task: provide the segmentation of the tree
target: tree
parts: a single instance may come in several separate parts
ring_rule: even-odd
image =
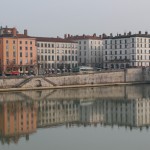
[[[14,60],[10,60],[12,61],[9,61],[8,65],[6,65],[6,69],[5,72],[9,73],[13,71],[18,71],[18,70],[20,66],[16,64],[15,64]]]

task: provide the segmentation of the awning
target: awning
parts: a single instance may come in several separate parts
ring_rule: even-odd
[[[11,72],[12,75],[17,75],[21,73],[17,71],[16,71]]]

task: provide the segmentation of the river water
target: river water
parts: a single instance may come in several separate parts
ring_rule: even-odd
[[[135,85],[133,86],[111,86],[90,88],[68,89],[35,91],[31,91],[0,93],[0,150],[73,150],[110,150],[147,150],[150,146],[150,128],[149,130],[150,122],[150,85]]]

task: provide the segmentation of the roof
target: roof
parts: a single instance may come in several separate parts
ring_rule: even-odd
[[[32,38],[36,39],[33,37],[22,34],[18,34],[15,36],[12,35],[14,34],[2,34],[4,35],[0,35],[0,37],[5,38]]]
[[[48,37],[35,37],[38,43],[39,42],[53,42],[66,43],[77,43],[73,41],[68,39],[59,38],[58,36],[58,38]]]
[[[66,39],[73,40],[89,40],[87,39],[96,40],[102,40],[101,36],[97,37],[99,36],[94,35],[90,36],[92,35],[83,35],[85,34],[82,35],[78,36],[80,35],[72,36],[72,35],[68,37],[64,38]]]
[[[35,38],[27,35],[21,34],[17,34],[17,38]]]
[[[115,37],[109,36],[103,37],[103,39],[120,39],[125,38],[138,37],[150,38],[150,34],[133,34],[131,35],[127,34],[129,35],[121,35],[113,36]]]

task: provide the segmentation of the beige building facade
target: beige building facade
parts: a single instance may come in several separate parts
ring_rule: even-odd
[[[50,73],[50,72],[59,70],[68,71],[73,68],[78,66],[77,53],[78,53],[77,44],[76,42],[72,42],[72,41],[59,38],[50,38],[38,37],[36,38],[37,42],[37,51],[38,57],[39,71],[42,73]]]

